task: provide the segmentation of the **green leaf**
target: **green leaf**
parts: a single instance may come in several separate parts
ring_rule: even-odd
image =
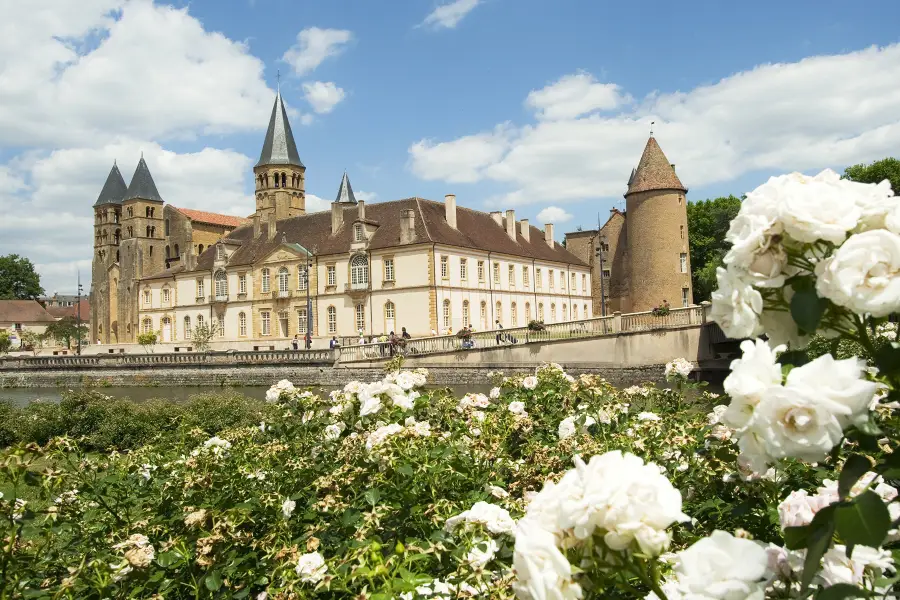
[[[811,583],[820,566],[822,557],[830,546],[835,529],[835,522],[830,516],[817,524],[816,520],[822,512],[830,508],[834,511],[834,505],[821,510],[810,525],[811,531],[806,544],[807,551],[800,583],[800,595],[803,596]]]
[[[862,598],[871,597],[872,593],[868,591],[851,584],[845,583],[837,583],[821,590],[815,595],[816,600],[842,600],[846,598]]]
[[[874,491],[868,491],[846,504],[839,506],[835,513],[835,523],[837,532],[846,544],[861,545],[877,548],[883,543],[891,524],[890,516],[887,507],[879,496]]]
[[[783,532],[783,536],[786,548],[792,550],[797,550],[806,548],[811,531],[809,526],[795,526],[785,528]]]
[[[367,491],[364,495],[364,497],[371,506],[376,506],[381,497],[380,491],[376,488],[372,488]]]
[[[847,499],[852,488],[862,476],[871,469],[871,464],[868,458],[862,455],[856,454],[852,454],[846,461],[841,471],[838,484],[838,491],[840,499]]]
[[[250,594],[250,588],[248,587],[236,592],[232,595],[232,598],[240,600],[240,599],[245,598]]]
[[[797,290],[791,301],[790,306],[791,315],[801,331],[810,334],[815,333],[826,307],[825,301],[818,297],[814,289]]]
[[[162,552],[157,556],[156,561],[161,567],[165,568],[171,565],[177,561],[178,557],[176,553],[168,551],[170,552]]]
[[[402,463],[397,469],[398,472],[403,475],[408,477],[412,477],[414,473],[413,467],[408,463]]]
[[[207,576],[204,581],[207,589],[211,591],[216,591],[220,588],[222,584],[222,580],[220,575],[218,571],[214,571],[214,572]]]

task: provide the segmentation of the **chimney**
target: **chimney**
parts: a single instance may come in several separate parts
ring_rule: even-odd
[[[511,240],[516,241],[517,237],[516,226],[515,211],[510,209],[506,211],[505,224],[506,231]]]
[[[530,225],[528,219],[524,219],[520,221],[520,235],[527,241],[525,242],[530,242]]]
[[[365,203],[363,200],[359,200],[358,203],[358,218],[361,220],[365,220],[366,217],[365,212]]]
[[[276,215],[274,211],[273,211],[268,214],[268,240],[271,241],[275,240],[277,231],[276,226]]]
[[[400,244],[406,244],[414,242],[416,238],[415,225],[415,211],[411,209],[401,211],[400,226]]]
[[[337,202],[331,202],[331,232],[334,236],[342,226],[343,222],[343,208],[341,204]]]
[[[490,214],[491,218],[500,226],[503,227],[503,219],[502,212],[498,211],[492,211]]]
[[[253,214],[253,238],[258,239],[261,234],[261,227],[260,216],[258,212]]]
[[[554,227],[552,223],[546,223],[544,230],[544,237],[546,242],[551,248],[555,247],[553,236],[554,232],[553,229]]]
[[[445,217],[449,226],[455,229],[457,228],[456,211],[456,196],[453,194],[445,194]]]

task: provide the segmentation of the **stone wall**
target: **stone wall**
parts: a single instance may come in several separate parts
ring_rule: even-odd
[[[270,385],[281,379],[287,379],[299,386],[313,385],[332,386],[343,385],[352,380],[374,380],[382,377],[383,371],[380,367],[345,367],[283,365],[279,366],[252,366],[240,367],[228,366],[179,368],[175,367],[132,369],[84,369],[48,370],[36,372],[0,372],[0,388],[22,387],[29,388],[51,387],[108,386],[116,387],[235,386]],[[491,383],[487,373],[501,371],[508,375],[516,373],[532,373],[535,367],[516,364],[495,363],[461,367],[455,364],[429,365],[429,385],[486,385]],[[583,373],[599,374],[616,386],[625,387],[647,381],[663,383],[663,365],[648,365],[636,367],[591,367],[562,364],[574,377]]]

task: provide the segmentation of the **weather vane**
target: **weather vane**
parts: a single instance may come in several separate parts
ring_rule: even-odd
[[[653,127],[655,123],[655,121],[651,121],[650,126],[650,135],[652,138],[653,134]]]

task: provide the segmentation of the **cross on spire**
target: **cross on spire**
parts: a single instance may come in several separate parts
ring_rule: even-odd
[[[277,90],[280,94],[280,69],[278,69],[277,72],[276,76],[277,82]]]
[[[650,137],[654,136],[653,135],[653,127],[655,123],[655,121],[651,121],[650,126]]]

